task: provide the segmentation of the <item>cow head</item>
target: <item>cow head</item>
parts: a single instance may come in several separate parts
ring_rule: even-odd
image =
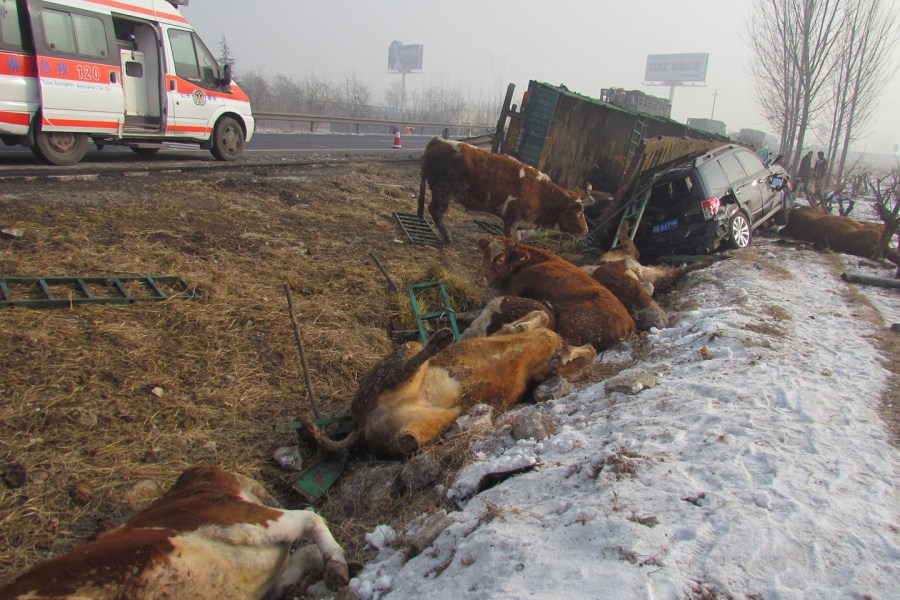
[[[483,261],[475,275],[474,280],[477,285],[484,287],[492,287],[514,272],[518,267],[529,260],[531,255],[525,247],[510,239],[502,236],[480,237],[477,243],[483,254]]]
[[[588,183],[584,190],[581,189],[569,191],[569,196],[574,200],[559,214],[558,225],[559,229],[564,232],[576,235],[585,235],[588,231],[588,226],[584,214],[584,209],[594,204],[598,199],[593,191],[590,183]],[[603,192],[597,192],[598,195],[606,193]]]

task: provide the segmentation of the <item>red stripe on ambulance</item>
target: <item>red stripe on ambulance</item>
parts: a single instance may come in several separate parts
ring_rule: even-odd
[[[179,15],[170,13],[163,13],[151,9],[147,9],[129,4],[124,2],[119,2],[112,0],[85,0],[90,3],[121,10],[125,10],[141,14],[156,18],[163,17],[170,20],[187,24],[187,20]]]
[[[27,126],[30,124],[31,117],[28,113],[23,113],[0,111],[0,122],[16,125]]]
[[[81,128],[95,130],[101,129],[118,130],[119,123],[115,122],[88,120],[66,119],[52,119],[42,118],[42,122],[44,127],[67,128]]]

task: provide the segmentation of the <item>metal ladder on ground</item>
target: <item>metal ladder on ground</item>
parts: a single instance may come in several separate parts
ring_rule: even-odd
[[[0,307],[55,308],[86,304],[129,304],[141,301],[162,301],[172,299],[192,299],[197,297],[195,290],[178,276],[170,275],[135,276],[116,275],[104,277],[9,277],[0,279]]]
[[[409,286],[409,297],[422,344],[426,344],[429,336],[425,326],[426,322],[433,321],[440,325],[444,322],[448,323],[454,334],[455,339],[459,340],[460,335],[457,324],[455,314],[451,306],[450,300],[443,283],[438,281],[413,284]],[[437,308],[423,313],[422,308],[423,304],[428,298],[429,293],[431,302],[425,305],[433,305]]]

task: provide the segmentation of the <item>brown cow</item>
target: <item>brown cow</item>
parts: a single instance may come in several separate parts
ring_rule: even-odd
[[[357,429],[342,441],[336,442],[327,437],[309,420],[303,421],[320,445],[334,451],[349,449],[361,439],[373,453],[385,456],[406,456],[439,438],[461,414],[475,404],[486,403],[504,411],[521,400],[530,388],[556,374],[568,377],[575,375],[593,363],[597,353],[589,346],[570,348],[559,335],[546,327],[547,315],[536,311],[488,336],[453,342],[453,332],[445,328],[435,333],[424,347],[419,342],[410,342],[400,346],[362,378],[351,406],[351,416]]]
[[[0,599],[109,599],[150,600],[162,598],[207,599],[213,600],[279,597],[283,590],[303,577],[312,559],[309,553],[297,550],[297,543],[308,537],[317,546],[325,563],[324,581],[333,589],[348,584],[348,570],[343,551],[332,536],[324,520],[312,511],[279,509],[276,502],[257,481],[213,467],[193,467],[184,471],[170,490],[153,504],[131,517],[125,524],[70,552],[36,565],[0,590]]]
[[[638,330],[645,331],[652,327],[663,328],[668,326],[668,317],[666,313],[654,299],[624,259],[616,261],[604,262],[598,265],[581,267],[590,276],[612,292],[628,310],[634,320]]]
[[[835,251],[873,259],[878,253],[880,239],[884,231],[884,225],[873,223],[862,223],[851,218],[827,214],[821,207],[809,207],[801,206],[794,209],[789,213],[787,225],[780,230],[781,234],[801,240],[823,245]],[[900,266],[900,255],[895,248],[889,248],[884,257]]]
[[[553,183],[547,176],[536,169],[506,155],[492,153],[464,143],[434,138],[424,152],[421,165],[421,180],[418,201],[418,216],[423,217],[427,183],[431,190],[432,196],[429,211],[445,242],[451,244],[453,240],[443,220],[452,197],[468,209],[494,214],[504,219],[504,235],[515,238],[519,224],[547,227],[558,226],[561,231],[578,235],[584,235],[588,230],[583,208],[593,203],[593,198],[589,197],[590,185],[587,190],[568,191]]]
[[[568,343],[576,345],[589,343],[599,350],[607,349],[619,341],[635,333],[635,323],[625,306],[609,290],[572,263],[548,251],[516,242],[505,236],[481,237],[477,242],[483,253],[483,262],[475,276],[475,282],[479,285],[492,288],[501,294],[519,296],[549,303],[557,319],[557,330]]]

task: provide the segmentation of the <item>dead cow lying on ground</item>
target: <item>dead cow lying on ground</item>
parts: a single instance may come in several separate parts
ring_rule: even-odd
[[[545,174],[506,155],[492,153],[464,143],[434,138],[427,146],[422,158],[420,191],[418,198],[418,216],[423,217],[427,182],[432,194],[429,211],[445,242],[449,244],[453,241],[443,219],[453,198],[468,209],[494,214],[503,219],[505,236],[516,237],[517,227],[521,224],[551,228],[558,226],[561,231],[578,235],[584,235],[588,230],[583,208],[593,203],[589,185],[587,190],[568,191],[553,183]]]
[[[713,264],[710,259],[678,267],[643,265],[639,261],[639,251],[628,235],[628,225],[623,222],[618,231],[618,238],[621,242],[621,246],[594,259],[595,264],[582,266],[582,269],[607,288],[625,305],[634,319],[639,330],[644,331],[654,327],[660,328],[668,326],[668,316],[655,299],[655,294],[671,286],[686,273]]]
[[[484,402],[505,411],[521,400],[531,387],[557,374],[570,378],[592,364],[596,354],[592,347],[570,348],[558,334],[546,328],[547,318],[544,313],[534,312],[514,323],[505,326],[493,336],[455,341],[449,328],[437,331],[424,347],[418,342],[410,342],[400,346],[362,378],[351,406],[351,416],[356,426],[356,431],[339,443],[331,440],[309,421],[304,422],[321,446],[334,451],[348,449],[362,439],[373,453],[385,456],[405,456],[436,440],[471,406]]]
[[[279,509],[276,502],[257,481],[213,467],[194,467],[183,472],[174,485],[162,498],[130,518],[124,525],[73,551],[35,566],[0,591],[1,598],[77,598],[147,600],[170,598],[223,600],[279,597],[286,587],[297,583],[309,569],[315,555],[297,549],[296,543],[308,538],[317,546],[324,561],[324,580],[333,589],[348,584],[348,570],[343,551],[332,536],[324,520],[312,511]]]
[[[475,284],[492,288],[503,295],[518,296],[548,303],[552,309],[557,321],[556,331],[570,344],[579,345],[590,343],[598,350],[604,350],[635,333],[635,322],[622,302],[606,288],[574,264],[548,251],[516,242],[505,236],[481,237],[477,242],[483,253],[483,261],[475,276]]]
[[[863,223],[848,217],[827,214],[821,207],[796,207],[789,213],[788,224],[779,232],[783,235],[825,246],[833,250],[871,259],[877,255],[879,242],[884,230],[884,225],[873,223]],[[895,264],[900,265],[900,257],[896,249],[889,248],[885,257]]]

